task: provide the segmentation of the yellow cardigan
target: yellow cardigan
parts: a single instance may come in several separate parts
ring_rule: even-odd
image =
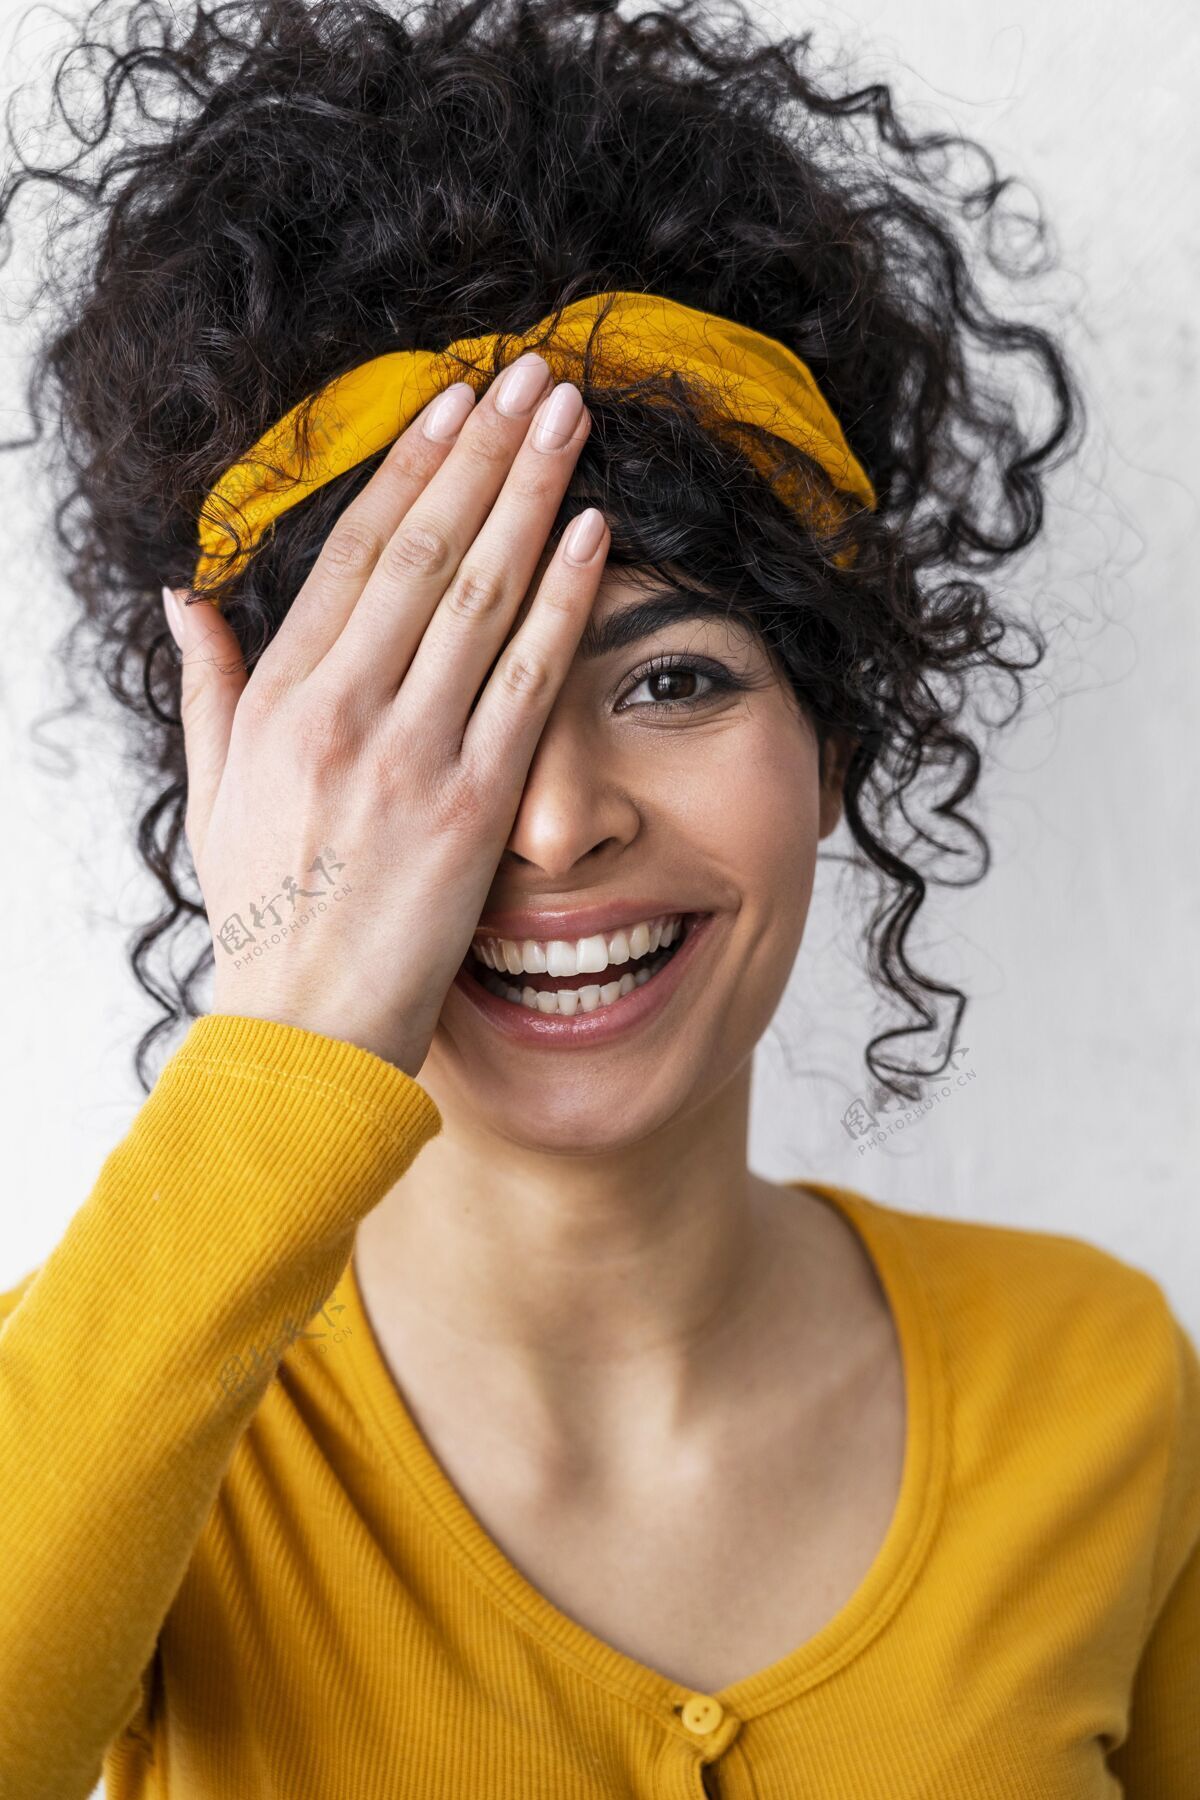
[[[83,1800],[103,1773],[108,1800],[732,1800],[1196,1800],[1200,1793],[1200,1360],[1153,1278],[1072,1236],[921,1215],[809,1183],[859,1231],[899,1326],[909,1400],[902,1492],[886,1540],[855,1596],[816,1636],[715,1694],[696,1694],[617,1650],[552,1605],[488,1537],[423,1440],[373,1337],[353,1273],[353,1233],[442,1124],[419,1083],[363,1049],[290,1026],[216,1014],[195,1020],[51,1255],[0,1302],[0,1798]]]

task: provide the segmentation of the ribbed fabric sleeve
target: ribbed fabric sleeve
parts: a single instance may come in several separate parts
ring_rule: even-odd
[[[101,1170],[95,1186],[0,1328],[0,1454],[5,1472],[0,1570],[0,1795],[5,1800],[82,1800],[99,1780],[103,1751],[146,1701],[155,1642],[239,1437],[259,1404],[293,1332],[324,1303],[347,1261],[357,1223],[402,1175],[442,1122],[434,1102],[410,1076],[362,1048],[294,1027],[219,1013],[196,1020]]]

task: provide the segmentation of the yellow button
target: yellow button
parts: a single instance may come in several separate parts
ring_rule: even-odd
[[[715,1698],[702,1695],[693,1695],[684,1705],[681,1712],[682,1721],[687,1729],[697,1734],[706,1734],[716,1729],[724,1715],[723,1707]]]

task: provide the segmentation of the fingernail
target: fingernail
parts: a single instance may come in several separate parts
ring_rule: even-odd
[[[561,383],[556,387],[541,413],[534,431],[534,445],[541,450],[550,450],[563,447],[572,437],[582,412],[582,398],[578,389],[571,383]]]
[[[524,354],[503,373],[496,387],[496,409],[509,417],[529,412],[545,387],[550,371],[545,359],[531,350]]]
[[[465,381],[450,386],[427,408],[423,420],[423,431],[430,439],[443,442],[453,439],[461,429],[474,406],[475,398],[474,390]]]
[[[162,597],[167,623],[176,644],[181,650],[184,645],[181,609],[173,591],[165,584],[162,589]]]
[[[571,523],[564,536],[564,554],[569,561],[581,564],[590,561],[600,542],[604,529],[604,517],[599,509],[592,507],[580,514]]]

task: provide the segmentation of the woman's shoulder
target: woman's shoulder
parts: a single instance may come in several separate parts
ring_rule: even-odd
[[[1036,1226],[933,1213],[910,1203],[878,1200],[854,1188],[833,1189],[873,1242],[880,1261],[903,1264],[903,1276],[920,1291],[936,1315],[948,1361],[961,1377],[984,1370],[1054,1388],[1061,1403],[1097,1390],[1161,1419],[1178,1417],[1180,1408],[1194,1407],[1200,1430],[1200,1364],[1192,1337],[1175,1312],[1160,1280],[1128,1259],[1080,1235]]]
[[[994,1295],[1026,1309],[1046,1305],[1090,1316],[1110,1306],[1159,1317],[1171,1309],[1161,1282],[1140,1266],[1084,1236],[1041,1226],[934,1213],[904,1202],[883,1201],[852,1188],[838,1189],[860,1213],[868,1210],[929,1278],[976,1295],[981,1302]]]

